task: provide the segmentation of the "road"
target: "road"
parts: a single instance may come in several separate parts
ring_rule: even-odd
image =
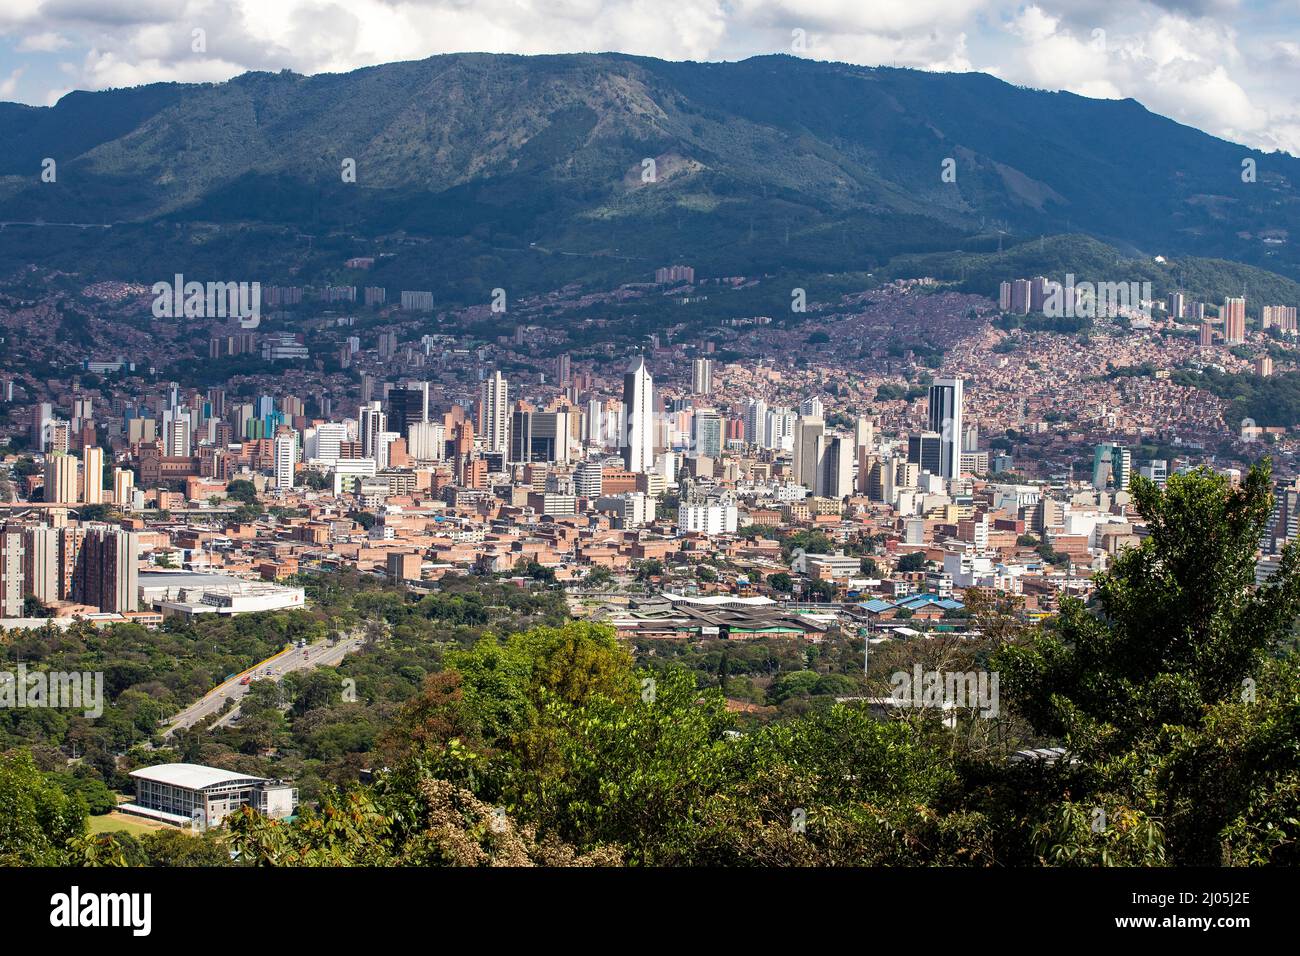
[[[214,727],[227,725],[238,712],[238,702],[247,693],[254,680],[267,679],[278,682],[286,673],[321,666],[333,666],[341,662],[348,653],[358,650],[365,642],[361,636],[348,636],[333,647],[322,644],[313,644],[304,649],[289,648],[224,681],[203,697],[180,712],[164,732],[164,738],[178,730],[188,728],[208,717],[219,713],[227,700],[235,701],[236,706],[214,723]],[[251,678],[248,684],[241,683],[244,677]]]

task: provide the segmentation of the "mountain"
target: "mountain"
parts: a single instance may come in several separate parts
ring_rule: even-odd
[[[1048,234],[1084,233],[1134,256],[1189,255],[1237,260],[1299,279],[1300,159],[1246,149],[1153,114],[1132,100],[1098,100],[1016,87],[984,74],[942,74],[765,56],[734,63],[672,62],[615,54],[532,57],[458,53],[325,76],[250,73],[221,84],[167,85],[68,95],[48,109],[0,103],[0,221],[113,223],[112,230],[11,226],[0,231],[0,266],[32,261],[150,281],[179,270],[264,270],[263,278],[338,278],[343,257],[387,250],[371,281],[408,288],[438,287],[468,298],[505,283],[540,289],[571,280],[640,278],[669,261],[689,261],[703,274],[871,268],[897,255],[954,251],[988,253]],[[57,159],[57,182],[39,181],[44,157]],[[955,183],[941,178],[946,159],[955,161]],[[344,182],[342,168],[355,160],[356,182]],[[1255,182],[1242,181],[1247,158],[1256,166]]]

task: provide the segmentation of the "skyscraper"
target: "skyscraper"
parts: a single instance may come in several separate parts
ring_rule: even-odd
[[[712,378],[713,371],[711,360],[703,358],[695,358],[692,364],[692,393],[700,395],[706,395],[711,394],[713,389]]]
[[[23,544],[24,537],[20,528],[15,526],[0,526],[0,617],[13,618],[23,617],[24,595],[24,564],[25,550]]]
[[[623,402],[625,422],[625,434],[623,446],[623,456],[626,469],[633,472],[642,473],[650,471],[653,465],[653,381],[646,367],[644,357],[639,355],[634,358],[624,378]]]
[[[824,422],[820,417],[804,416],[798,419],[794,427],[793,458],[793,478],[796,484],[802,484],[816,494],[824,449]]]
[[[1093,484],[1097,490],[1105,490],[1109,487],[1115,490],[1128,490],[1131,476],[1131,450],[1112,442],[1095,445],[1094,455]]]
[[[931,431],[908,437],[907,461],[912,464],[918,465],[921,470],[926,471],[933,475],[942,476],[943,439],[939,433]]]
[[[138,583],[139,537],[136,533],[100,526],[88,529],[77,556],[73,582],[73,597],[75,601],[97,607],[106,612],[138,611]]]
[[[388,429],[403,437],[408,437],[409,425],[428,421],[428,382],[420,382],[390,391],[388,398]]]
[[[114,469],[114,486],[113,503],[123,507],[130,508],[132,503],[134,480],[134,472],[128,469]]]
[[[767,422],[768,406],[762,398],[749,401],[746,407],[744,417],[744,438],[749,445],[764,446]]]
[[[938,476],[947,479],[957,479],[960,475],[961,444],[963,436],[962,408],[963,404],[963,380],[956,378],[935,379],[929,390],[929,430],[939,435],[941,444]]]
[[[363,457],[374,458],[379,435],[387,430],[387,417],[381,408],[380,402],[372,401],[361,408],[359,427]]]
[[[481,385],[480,396],[478,430],[484,437],[486,450],[490,452],[508,452],[509,429],[508,384],[501,372],[497,370]]]
[[[570,427],[569,411],[543,412],[519,410],[512,413],[511,424],[510,461],[520,463],[539,462],[568,464],[568,442]]]
[[[87,445],[83,450],[83,466],[84,501],[88,504],[99,504],[104,502],[103,480],[104,476],[104,457],[102,448]]]
[[[1245,317],[1246,301],[1244,297],[1228,297],[1221,312],[1224,319],[1224,330],[1225,344],[1229,345],[1242,344],[1245,340]]]
[[[825,440],[818,486],[814,490],[817,495],[828,498],[842,498],[853,493],[852,481],[855,456],[853,439],[843,435],[832,435]]]
[[[47,502],[66,503],[74,503],[78,502],[77,489],[77,460],[64,453],[47,453],[45,463],[44,499]]]
[[[286,490],[293,487],[295,467],[297,456],[297,433],[287,429],[283,429],[275,436],[273,445],[275,482],[277,489]]]
[[[693,418],[695,456],[715,458],[720,456],[724,443],[724,425],[722,417],[716,410],[698,410]]]

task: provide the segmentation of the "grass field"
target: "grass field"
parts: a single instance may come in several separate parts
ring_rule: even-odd
[[[124,831],[137,836],[163,829],[169,829],[166,824],[159,823],[117,812],[89,817],[89,833],[93,834]]]

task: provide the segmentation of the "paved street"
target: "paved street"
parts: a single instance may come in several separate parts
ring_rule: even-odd
[[[313,644],[303,649],[289,648],[224,681],[203,697],[179,713],[163,734],[167,737],[177,730],[191,727],[205,718],[219,713],[228,699],[236,701],[236,705],[212,726],[226,726],[238,711],[238,702],[247,692],[254,681],[265,679],[279,681],[289,672],[320,666],[335,666],[349,653],[357,650],[363,645],[363,637],[349,636],[331,648],[324,644]],[[250,677],[249,684],[241,683],[244,677]]]

